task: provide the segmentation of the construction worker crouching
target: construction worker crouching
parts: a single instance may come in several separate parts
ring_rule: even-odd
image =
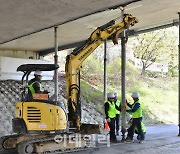
[[[135,130],[136,126],[139,134],[139,141],[140,139],[139,143],[143,143],[144,139],[144,135],[141,124],[142,120],[142,109],[141,105],[139,101],[139,94],[138,92],[134,92],[131,96],[133,98],[134,102],[132,105],[128,102],[126,102],[128,106],[129,107],[132,109],[128,110],[125,111],[132,113],[132,124],[128,130],[128,132],[127,136],[126,141],[133,141],[134,131],[135,133]]]
[[[120,111],[116,109],[116,116],[115,120],[116,130],[116,135],[119,136],[119,132],[120,120]],[[121,108],[121,103],[119,99],[118,101],[118,93],[114,93],[115,97],[115,100],[114,101],[117,107],[120,108]]]
[[[105,111],[106,119],[110,128],[110,141],[113,142],[118,142],[116,138],[115,131],[115,123],[116,113],[116,109],[117,109],[121,110],[115,105],[114,100],[115,100],[115,96],[114,93],[108,93],[107,96],[108,101],[106,102],[105,103]]]
[[[144,126],[143,122],[141,122],[141,127],[144,134],[144,138],[145,140],[146,129],[145,124]],[[136,126],[135,128],[135,134],[137,134],[137,140],[140,140],[140,135],[138,130]],[[133,122],[132,116],[128,123],[131,125],[132,125],[132,120]],[[129,133],[129,130],[130,126],[127,130]]]

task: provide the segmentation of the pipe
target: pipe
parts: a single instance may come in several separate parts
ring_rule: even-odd
[[[55,49],[54,62],[57,66],[58,64],[58,54],[57,56],[58,48],[57,33],[57,28],[59,27],[54,27],[54,43]],[[54,75],[55,89],[55,101],[58,101],[58,69],[55,69],[54,71]]]
[[[107,53],[106,55],[107,51],[107,40],[105,40],[104,43],[104,103],[107,99]]]
[[[124,30],[121,34],[121,86],[122,84],[121,93],[121,115],[122,117],[121,124],[122,140],[120,141],[124,142],[125,141],[126,125],[126,109],[124,108],[126,105],[125,89],[126,85],[126,79],[125,81],[126,73],[126,31]],[[122,16],[124,16],[124,11],[122,8]]]
[[[121,114],[122,118],[121,122],[122,126],[121,127],[122,137],[122,141],[125,141],[126,124],[126,109],[123,107],[126,106],[126,101],[125,92],[126,82],[125,78],[126,74],[126,48],[125,43],[126,45],[125,30],[122,34],[121,39],[121,68],[122,66],[121,71],[121,77],[122,75],[121,80],[122,87],[121,92]]]
[[[179,18],[179,39],[178,52],[179,50],[178,55],[178,97],[179,111],[179,119],[178,124],[179,128],[179,132],[178,136],[180,136],[180,12],[178,12]]]
[[[108,101],[107,100],[107,40],[104,40],[104,102]],[[104,103],[102,109],[103,107],[103,117],[104,129],[105,127],[105,116],[104,112],[105,110]]]

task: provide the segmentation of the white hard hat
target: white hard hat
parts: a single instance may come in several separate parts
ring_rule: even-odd
[[[115,97],[118,97],[118,93],[114,92],[116,93],[114,93]]]
[[[109,98],[115,98],[115,97],[114,93],[108,93],[107,96]]]
[[[140,96],[138,92],[134,92],[131,96],[133,98],[139,98]]]
[[[41,76],[42,76],[42,72],[38,70],[34,72],[34,75]]]

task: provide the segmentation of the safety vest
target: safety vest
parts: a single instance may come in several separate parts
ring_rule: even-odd
[[[134,112],[132,112],[132,118],[138,118],[142,117],[142,109],[141,104],[139,102],[139,100],[137,101],[132,105],[132,110],[137,103],[139,103],[140,104],[140,107]]]
[[[36,81],[32,83],[28,86],[28,87],[32,95],[36,93],[34,88],[33,85],[37,82],[39,84],[40,84],[40,91],[42,91],[42,85],[37,81]]]
[[[144,133],[146,132],[146,129],[143,123],[141,121],[141,128]],[[138,132],[137,126],[136,128],[135,126],[135,130]]]
[[[116,100],[115,104],[117,104],[115,105],[119,107],[121,103],[119,100]],[[116,114],[120,114],[120,111],[116,109]]]
[[[109,107],[108,114],[109,118],[115,118],[116,116],[116,110],[114,102],[110,103],[112,102],[106,101],[109,103]]]

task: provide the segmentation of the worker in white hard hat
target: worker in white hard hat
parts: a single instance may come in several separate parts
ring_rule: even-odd
[[[114,93],[108,93],[107,95],[107,99],[108,99],[105,103],[105,111],[106,119],[110,128],[110,141],[113,142],[118,142],[116,138],[115,131],[115,124],[116,112],[116,108],[119,109],[115,104],[114,102],[115,98],[115,97]]]
[[[119,136],[119,132],[120,120],[120,111],[116,109],[116,116],[115,120],[116,130],[116,135]],[[118,108],[121,108],[121,103],[119,99],[118,101],[118,93],[115,92],[114,94],[115,96],[115,100],[114,101]]]
[[[132,124],[128,130],[128,132],[127,136],[126,141],[133,141],[133,140],[134,133],[135,131],[136,126],[139,134],[139,141],[140,139],[139,143],[143,143],[144,139],[144,134],[142,128],[141,121],[142,123],[142,109],[139,99],[140,96],[138,92],[133,92],[135,93],[132,93],[131,97],[133,98],[134,102],[135,103],[131,104],[128,102],[126,102],[128,106],[128,107],[132,108],[130,110],[126,110],[127,112],[132,113]]]
[[[34,76],[38,76],[42,77],[42,72],[38,70],[34,72]]]
[[[32,99],[33,94],[39,93],[43,93],[42,90],[41,80],[42,78],[42,72],[38,70],[37,69],[34,73],[34,78],[29,81],[28,85],[28,89],[29,99]]]

